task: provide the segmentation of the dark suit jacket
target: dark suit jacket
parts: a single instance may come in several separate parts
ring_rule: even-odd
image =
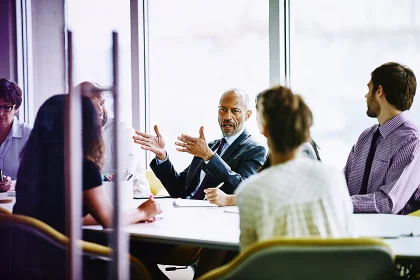
[[[201,170],[203,170],[209,177],[204,188],[215,187],[222,182],[225,184],[220,189],[228,194],[232,194],[237,187],[242,181],[255,173],[259,167],[263,165],[266,156],[266,152],[265,148],[253,140],[250,134],[245,130],[227,149],[221,158],[216,153],[206,165],[201,157],[194,157],[190,165],[181,173],[177,172],[169,159],[158,165],[156,159],[153,159],[150,165],[153,171],[160,180],[172,197],[179,197],[184,198],[190,195],[198,185]],[[220,139],[209,143],[209,147],[214,151],[217,148],[221,140]]]

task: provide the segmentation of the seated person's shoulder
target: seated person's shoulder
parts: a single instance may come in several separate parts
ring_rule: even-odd
[[[32,130],[32,127],[31,127],[27,124],[23,122],[19,121],[19,127],[22,133],[23,137],[29,137],[30,134]]]
[[[124,132],[124,133],[129,134],[135,135],[133,134],[135,134],[135,130],[132,126],[127,123],[123,122],[119,122],[119,123],[121,127]]]
[[[126,134],[134,135],[135,133],[135,129],[130,125],[124,122],[119,121],[121,122],[117,123],[119,124],[121,130]],[[104,126],[104,130],[107,131],[112,134],[112,132],[114,128],[115,123],[115,119],[113,118],[109,118]]]
[[[99,167],[92,161],[88,159],[84,159],[83,162],[83,189],[85,190],[102,185],[102,175],[101,175]]]
[[[306,157],[300,157],[299,160],[299,165],[301,166],[302,170],[305,170],[305,174],[307,172],[315,174],[321,174],[319,175],[323,176],[327,175],[330,172],[335,173],[333,174],[341,173],[339,170],[332,166],[327,165],[319,161],[317,161],[310,159]]]
[[[263,184],[263,178],[266,176],[264,171],[251,176],[239,184],[239,185],[235,191],[235,194],[240,195],[240,194],[251,193],[255,193],[259,192]]]
[[[252,144],[256,146],[264,147],[255,137],[251,135],[248,139],[247,138],[248,143]]]
[[[360,135],[358,139],[358,141],[362,140],[370,135],[375,132],[378,127],[377,125],[373,125],[373,126],[367,128],[363,130],[363,131]]]
[[[98,168],[92,160],[84,158],[83,161],[83,168],[95,170],[99,169]]]
[[[408,121],[406,122],[399,128],[404,131],[403,132],[401,137],[406,138],[411,138],[411,140],[419,140],[420,138],[420,134],[417,126],[412,121]]]
[[[260,152],[264,152],[265,153],[267,152],[265,147],[252,136],[248,137],[244,143],[244,147],[245,145],[247,150],[252,150]]]
[[[345,178],[343,172],[337,168],[333,166],[329,166],[317,161],[307,158],[301,158],[302,165],[302,170],[304,170],[308,177],[315,181],[316,180],[318,184],[323,185],[327,188],[333,188],[338,185],[345,185]]]

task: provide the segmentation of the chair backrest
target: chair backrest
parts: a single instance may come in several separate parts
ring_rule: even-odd
[[[0,214],[11,214],[13,213],[9,210],[5,208],[1,207],[0,208]]]
[[[160,193],[162,194],[164,191],[166,195],[167,193],[167,192],[165,188],[161,182],[156,176],[152,170],[147,170],[146,173],[146,177],[148,180],[150,185],[150,189],[153,194],[156,195]]]
[[[380,241],[369,239],[276,239],[258,243],[243,252],[231,262],[202,276],[200,280],[219,279],[292,279],[296,280],[305,279],[333,279],[350,280],[354,279],[363,280],[379,280],[392,279],[394,269],[393,258],[389,247]]]
[[[407,215],[410,216],[415,216],[420,217],[420,210],[418,210],[409,214]]]
[[[66,266],[66,251],[68,242],[68,238],[51,227],[44,223],[34,218],[21,215],[0,215],[0,275],[2,279],[65,279],[68,274]],[[84,279],[106,279],[108,274],[108,269],[111,259],[110,257],[112,252],[110,248],[89,242],[81,241],[80,244],[83,252],[84,274]],[[130,255],[130,261],[131,279],[150,279],[149,273],[140,261]]]

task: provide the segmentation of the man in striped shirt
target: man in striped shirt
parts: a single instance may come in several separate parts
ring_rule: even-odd
[[[420,209],[420,139],[418,129],[410,119],[406,111],[410,109],[416,90],[416,77],[412,70],[400,64],[390,62],[380,66],[373,71],[368,86],[369,90],[366,96],[367,108],[367,115],[378,120],[377,124],[365,130],[360,136],[357,142],[353,147],[348,158],[344,171],[349,191],[353,202],[354,212],[399,214],[404,215],[414,211]]]

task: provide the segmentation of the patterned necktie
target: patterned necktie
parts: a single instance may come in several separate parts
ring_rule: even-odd
[[[361,188],[359,194],[367,194],[367,188],[370,175],[371,168],[373,160],[377,146],[378,138],[380,134],[379,127],[374,134],[372,138],[372,140],[368,156],[366,162],[366,164],[363,179]]]
[[[204,199],[205,194],[204,193],[204,188],[209,178],[210,177],[206,174],[203,179],[199,187],[195,193],[191,198],[192,199],[196,199],[200,200]],[[226,142],[225,138],[222,138],[220,142],[219,146],[216,152],[216,154],[220,155]]]

